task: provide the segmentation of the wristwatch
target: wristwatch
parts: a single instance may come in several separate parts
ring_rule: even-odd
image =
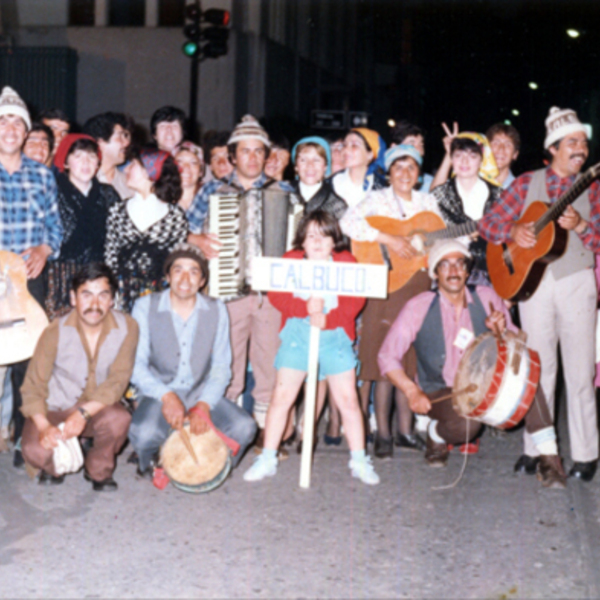
[[[90,421],[91,417],[90,413],[84,408],[82,407],[78,407],[77,409],[78,411],[82,416],[86,422],[86,423]]]

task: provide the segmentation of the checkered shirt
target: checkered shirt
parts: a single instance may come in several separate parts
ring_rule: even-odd
[[[0,163],[0,249],[20,253],[28,248],[46,244],[53,250],[49,258],[56,259],[59,254],[63,233],[58,206],[56,181],[51,171],[45,166],[22,155],[20,168],[11,176]]]
[[[518,177],[501,195],[500,201],[495,204],[489,212],[484,215],[478,226],[480,234],[488,241],[497,244],[507,241],[510,236],[510,230],[514,222],[520,218],[524,205],[533,173],[529,172]],[[591,206],[589,223],[580,236],[581,241],[585,247],[595,253],[600,252],[600,185],[599,181],[595,181],[589,189],[589,197]],[[551,202],[555,201],[572,186],[575,180],[575,176],[561,178],[549,166],[546,170],[546,189]]]

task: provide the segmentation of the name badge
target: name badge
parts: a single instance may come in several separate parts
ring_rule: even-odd
[[[462,350],[466,349],[474,338],[474,333],[466,328],[461,328],[458,333],[453,343],[453,345]]]

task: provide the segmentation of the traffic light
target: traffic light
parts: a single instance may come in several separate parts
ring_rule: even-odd
[[[226,28],[230,20],[230,11],[219,9],[208,9],[202,13],[199,2],[186,6],[185,12],[186,20],[192,21],[184,26],[184,34],[188,41],[183,44],[182,50],[185,55],[191,58],[216,58],[226,54],[228,50],[227,42],[230,30]],[[201,24],[202,20],[211,26],[202,29]],[[200,46],[200,40],[206,40],[206,44]]]

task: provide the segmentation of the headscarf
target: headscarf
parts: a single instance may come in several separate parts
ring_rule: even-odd
[[[367,175],[374,173],[378,170],[385,171],[384,161],[384,157],[387,147],[384,141],[377,132],[371,129],[361,127],[351,129],[350,132],[360,135],[365,141],[372,152],[374,157],[367,170]]]
[[[165,160],[171,155],[166,151],[155,149],[145,149],[140,152],[140,159],[151,181],[155,182],[160,179]]]
[[[482,151],[482,160],[479,171],[479,176],[486,181],[497,186],[499,185],[496,179],[499,173],[499,171],[488,140],[485,135],[475,132],[461,132],[455,137],[460,138],[467,138],[476,142],[480,147]]]

